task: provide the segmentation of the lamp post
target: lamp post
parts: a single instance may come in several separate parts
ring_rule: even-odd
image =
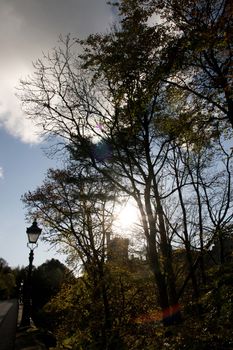
[[[42,230],[37,225],[36,219],[31,226],[32,227],[27,228],[26,232],[28,236],[28,241],[27,245],[30,250],[29,257],[29,261],[28,272],[26,280],[24,284],[23,297],[23,310],[21,322],[21,327],[30,327],[31,323],[31,303],[32,275],[32,266],[34,255],[34,249],[38,246],[37,242]]]

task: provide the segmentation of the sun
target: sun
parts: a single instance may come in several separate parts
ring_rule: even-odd
[[[128,229],[132,228],[133,225],[139,222],[139,215],[138,210],[136,206],[132,201],[128,201],[126,204],[117,208],[115,223],[116,228],[123,229]]]

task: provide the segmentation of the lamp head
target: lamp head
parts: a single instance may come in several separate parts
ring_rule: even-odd
[[[37,225],[37,223],[35,219],[31,227],[27,228],[26,232],[28,236],[28,243],[31,244],[36,244],[39,237],[41,233],[42,229],[40,229]]]

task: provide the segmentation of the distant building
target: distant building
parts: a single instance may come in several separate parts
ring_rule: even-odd
[[[128,254],[129,240],[129,239],[118,237],[116,237],[108,241],[107,252],[107,257],[108,261],[120,262],[125,262],[129,260]]]

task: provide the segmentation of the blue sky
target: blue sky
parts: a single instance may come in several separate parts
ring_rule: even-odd
[[[27,242],[26,227],[32,225],[25,222],[25,212],[20,199],[22,195],[29,190],[32,190],[39,185],[43,180],[44,175],[48,167],[56,166],[56,162],[48,159],[44,156],[40,145],[31,145],[22,142],[18,139],[8,134],[4,129],[0,129],[0,157],[2,170],[2,175],[0,179],[0,191],[1,195],[0,202],[0,257],[4,258],[11,266],[23,265],[27,265],[27,257],[28,251],[26,246]],[[49,246],[40,242],[39,247],[35,252],[35,264],[40,264],[52,257],[58,257],[53,250],[48,252]]]
[[[25,220],[25,212],[20,197],[26,192],[33,189],[42,183],[46,170],[50,167],[56,166],[56,162],[45,157],[42,149],[43,145],[39,141],[36,127],[26,119],[21,110],[20,104],[15,95],[20,78],[24,78],[33,71],[32,62],[41,57],[43,53],[56,46],[60,34],[65,35],[69,33],[75,36],[84,37],[90,33],[105,31],[113,21],[113,14],[104,0],[0,0],[0,43],[1,47],[0,66],[0,197],[0,258],[4,258],[11,267],[28,265],[28,257],[29,251],[27,247],[26,227],[31,226]],[[34,264],[39,265],[51,258],[62,258],[45,243],[41,242],[36,250]]]

